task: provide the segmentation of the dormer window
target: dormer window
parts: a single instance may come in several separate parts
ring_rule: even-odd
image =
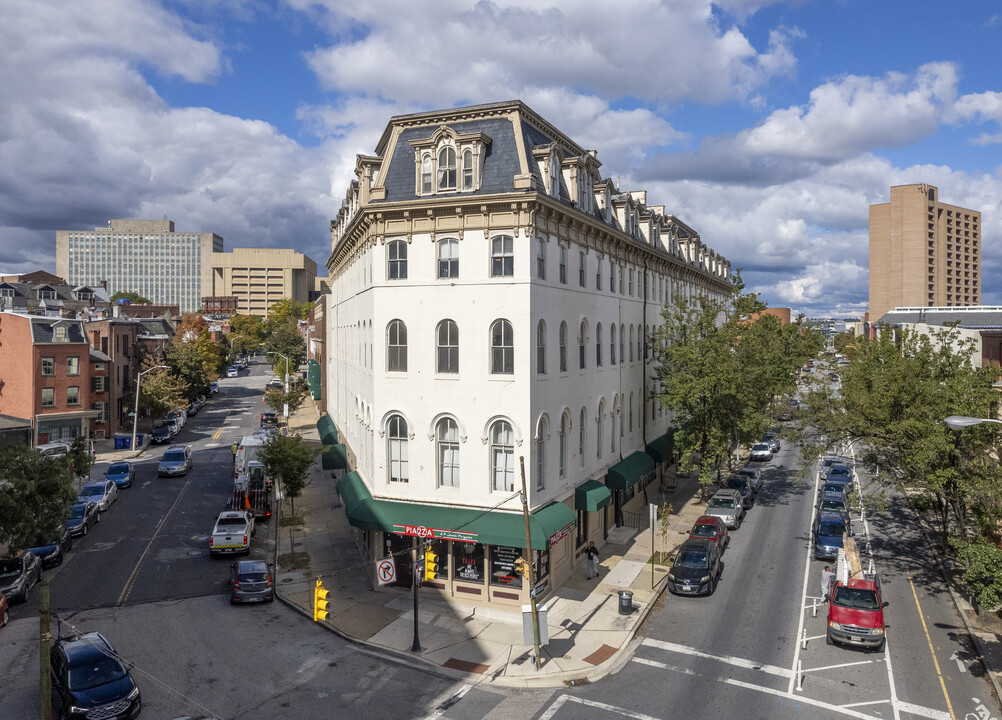
[[[428,195],[433,193],[433,184],[432,157],[430,153],[425,153],[422,158],[421,171],[421,195]]]
[[[463,150],[462,175],[462,191],[468,191],[473,189],[474,168],[473,163],[473,152],[469,149]]]
[[[55,342],[63,343],[68,341],[68,336],[67,327],[64,325],[55,325],[53,329],[54,333],[53,338]]]
[[[14,297],[14,289],[10,287],[0,287],[0,297]]]
[[[446,146],[440,149],[438,156],[438,188],[440,191],[445,190],[455,190],[457,181],[456,152],[454,147]]]
[[[548,193],[554,197],[559,197],[560,193],[560,162],[556,152],[551,152],[548,161],[549,178]]]
[[[42,300],[52,300],[56,299],[56,294],[54,290],[50,288],[40,288],[38,291],[38,298]]]
[[[428,138],[409,141],[415,151],[416,171],[416,195],[423,197],[440,193],[475,192],[481,188],[483,163],[491,138],[481,133],[458,134],[446,126],[442,126]]]

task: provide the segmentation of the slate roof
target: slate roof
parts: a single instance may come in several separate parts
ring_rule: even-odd
[[[89,343],[82,321],[63,318],[53,318],[42,316],[29,316],[31,321],[32,335],[33,342],[37,344],[54,342],[54,327],[58,324],[64,324],[67,328],[67,343]]]
[[[876,322],[880,324],[892,324],[890,325],[925,323],[929,325],[938,326],[957,323],[961,327],[967,329],[987,330],[1002,329],[1002,307],[980,307],[974,308],[938,309],[920,310],[914,309],[889,311]]]

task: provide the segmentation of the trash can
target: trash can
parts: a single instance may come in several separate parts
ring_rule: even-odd
[[[114,449],[119,450],[123,449],[124,445],[123,446],[124,439],[123,437],[115,436],[114,439]]]
[[[132,440],[131,436],[126,436],[121,438],[122,444],[122,449],[129,450],[131,449]]]
[[[633,593],[629,591],[619,591],[619,615],[628,615],[632,614],[633,608],[632,597],[633,599]]]

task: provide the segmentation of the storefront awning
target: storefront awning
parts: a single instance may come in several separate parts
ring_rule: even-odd
[[[346,446],[342,444],[334,444],[329,446],[329,449],[322,453],[321,457],[323,470],[333,470],[348,469]]]
[[[579,511],[594,512],[602,509],[610,504],[612,499],[611,492],[606,486],[594,479],[590,479],[578,486],[575,490],[575,510]]]
[[[607,471],[606,486],[612,490],[625,490],[637,483],[655,470],[655,463],[647,453],[638,451],[613,466]]]
[[[309,359],[307,377],[312,399],[317,400],[321,400],[321,366],[315,359]]]
[[[332,419],[327,413],[318,419],[317,423],[317,427],[321,443],[324,445],[335,445],[338,441],[338,434]]]
[[[338,480],[336,488],[343,501],[348,519],[352,526],[361,529],[418,536],[428,539],[447,539],[520,548],[525,547],[525,530],[523,514],[518,512],[486,511],[473,508],[460,508],[374,499],[357,472],[350,472]],[[575,511],[562,503],[552,503],[530,514],[530,526],[532,549],[543,550],[576,528]]]
[[[674,445],[674,435],[675,431],[674,428],[647,444],[645,451],[656,463],[665,462],[669,462],[673,459]]]

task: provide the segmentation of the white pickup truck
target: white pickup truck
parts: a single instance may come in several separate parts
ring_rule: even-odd
[[[242,553],[250,553],[250,540],[255,532],[255,523],[253,513],[248,511],[223,511],[218,517],[209,540],[209,546],[210,554]]]

